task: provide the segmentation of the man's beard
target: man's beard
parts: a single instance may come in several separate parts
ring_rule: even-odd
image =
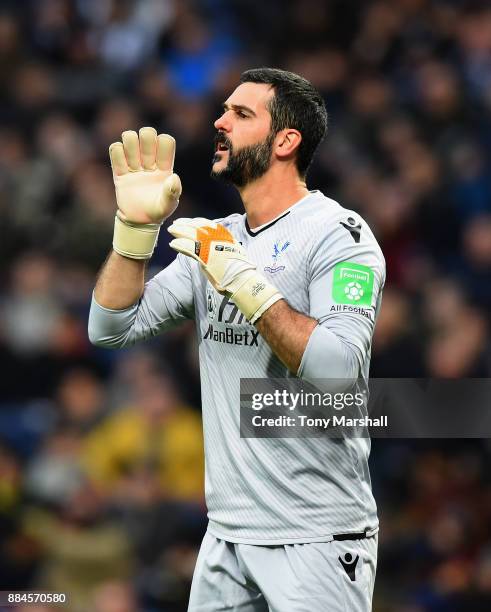
[[[216,171],[211,170],[211,177],[224,182],[232,184],[238,188],[244,187],[248,184],[264,175],[270,166],[273,148],[274,134],[270,133],[264,141],[264,142],[253,145],[245,146],[234,153],[232,144],[223,133],[219,132],[215,139],[215,147],[219,142],[228,146],[228,163],[224,169]],[[219,157],[215,154],[213,162],[218,161]]]

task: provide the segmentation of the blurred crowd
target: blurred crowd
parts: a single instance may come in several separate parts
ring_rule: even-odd
[[[73,612],[182,612],[185,608],[197,550],[206,525],[199,385],[194,329],[192,323],[136,349],[112,352],[90,347],[85,330],[94,277],[110,249],[115,205],[107,148],[124,130],[149,125],[176,136],[176,169],[184,183],[179,215],[217,217],[242,209],[235,191],[208,179],[213,151],[213,122],[244,69],[265,64],[292,70],[308,78],[325,96],[331,125],[309,174],[308,184],[361,213],[370,224],[386,255],[388,279],[374,342],[371,375],[381,377],[487,378],[491,372],[491,6],[489,2],[457,0],[110,0],[3,0],[0,6],[0,280],[0,589],[42,588],[69,593]],[[485,441],[375,441],[372,445],[372,474],[382,525],[374,612],[475,612],[491,609],[491,446]],[[150,276],[173,260],[164,232],[149,269]]]

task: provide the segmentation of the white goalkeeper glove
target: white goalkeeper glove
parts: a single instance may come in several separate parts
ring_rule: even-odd
[[[116,215],[113,242],[113,249],[123,256],[135,259],[147,259],[152,256],[162,223],[177,207],[182,188],[179,177],[172,173],[175,153],[175,140],[170,136],[165,134],[157,135],[155,128],[145,127],[139,130],[139,134],[133,131],[127,131],[122,134],[122,142],[113,143],[109,148],[109,152],[114,180],[118,210]]]
[[[182,218],[175,221],[167,230],[176,238],[170,242],[170,246],[175,250],[194,259],[200,263],[203,271],[215,289],[220,293],[227,296],[232,300],[251,323],[255,323],[270,306],[283,297],[278,290],[257,272],[256,265],[248,260],[244,249],[224,226],[203,218],[192,219]]]

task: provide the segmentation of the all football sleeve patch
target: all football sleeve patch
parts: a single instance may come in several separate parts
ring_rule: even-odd
[[[334,268],[333,273],[332,295],[333,301],[339,304],[345,304],[370,306],[372,302],[373,289],[374,283],[374,272],[370,267],[347,261],[338,263]]]

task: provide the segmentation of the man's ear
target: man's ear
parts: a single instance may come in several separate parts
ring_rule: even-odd
[[[288,128],[281,131],[277,134],[276,153],[280,158],[286,158],[295,154],[301,142],[302,138],[301,133],[297,130]]]

